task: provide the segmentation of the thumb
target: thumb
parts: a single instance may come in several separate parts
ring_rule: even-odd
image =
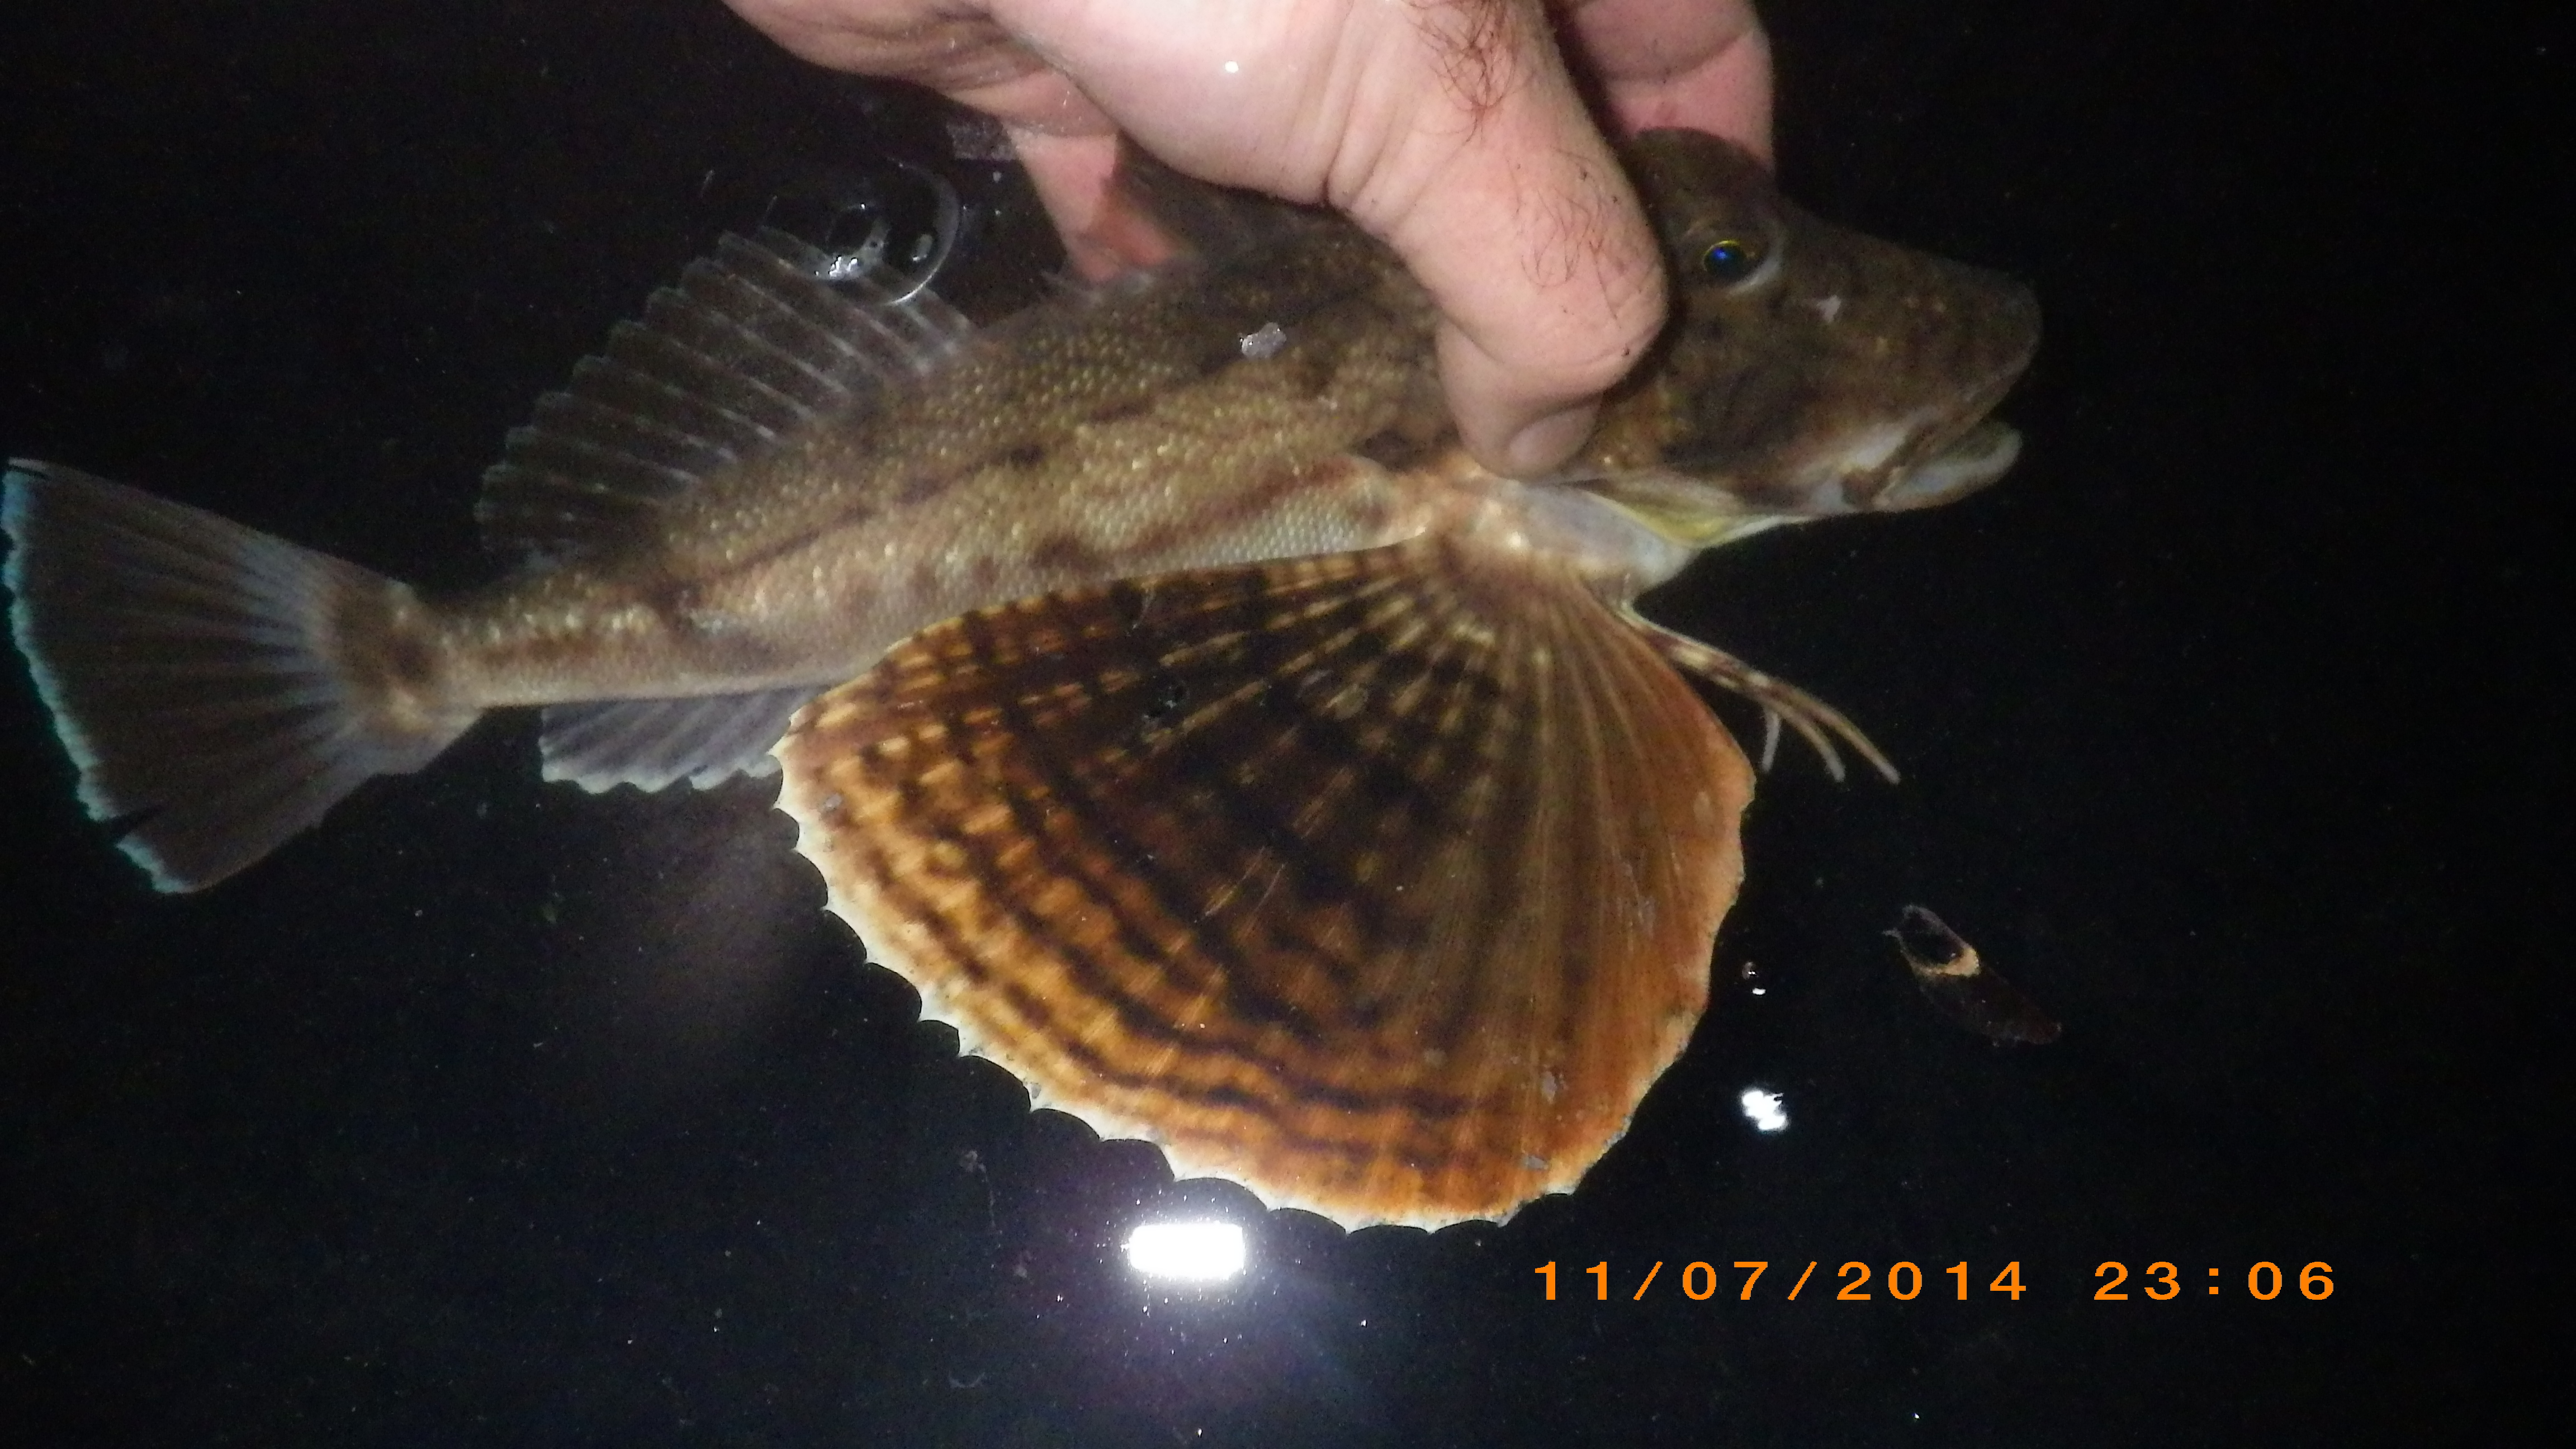
[[[1541,474],[1561,464],[1588,436],[1598,396],[1632,368],[1666,321],[1667,291],[1661,252],[1622,170],[1583,108],[1543,25],[1532,25],[1519,46],[1520,76],[1480,97],[1453,84],[1441,89],[1455,116],[1423,118],[1350,200],[1353,215],[1395,247],[1444,315],[1437,351],[1444,390],[1466,446],[1483,465],[1513,477]]]

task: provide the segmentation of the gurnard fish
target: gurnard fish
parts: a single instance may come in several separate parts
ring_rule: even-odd
[[[1626,149],[1674,277],[1673,319],[1567,468],[1536,482],[1490,475],[1459,447],[1434,379],[1434,308],[1389,250],[1335,216],[1215,190],[1138,162],[1124,178],[1182,247],[1174,262],[974,328],[936,297],[774,233],[728,238],[540,403],[486,478],[479,519],[514,567],[490,586],[436,596],[189,507],[48,463],[17,461],[5,480],[12,627],[95,815],[161,890],[198,890],[257,862],[371,777],[418,770],[490,710],[541,706],[544,775],[596,790],[783,770],[780,793],[835,910],[961,1039],[1103,1134],[1157,1142],[1180,1175],[1217,1175],[1350,1226],[1494,1218],[1575,1183],[1618,1137],[1705,1009],[1714,938],[1742,878],[1738,830],[1754,771],[1689,679],[1735,691],[1802,734],[1840,775],[1838,742],[1894,773],[1844,717],[1795,687],[1644,619],[1634,601],[1706,549],[1782,523],[1942,504],[2001,475],[2019,440],[1989,415],[2036,347],[2036,302],[2012,280],[1833,227],[1780,199],[1760,164],[1711,136],[1657,131]]]

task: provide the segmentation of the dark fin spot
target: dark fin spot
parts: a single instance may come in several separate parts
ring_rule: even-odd
[[[1107,560],[1092,546],[1070,535],[1058,534],[1044,539],[1031,549],[1030,562],[1037,571],[1076,577],[1098,577],[1108,571]]]
[[[1087,420],[1095,424],[1114,424],[1133,420],[1145,416],[1153,410],[1155,403],[1154,398],[1143,396],[1132,396],[1107,405],[1091,414]]]

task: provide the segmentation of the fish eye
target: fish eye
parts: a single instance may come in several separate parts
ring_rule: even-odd
[[[1722,236],[1708,245],[1699,258],[1701,270],[1708,277],[1719,282],[1732,283],[1744,280],[1757,270],[1763,258],[1759,245],[1746,237]]]

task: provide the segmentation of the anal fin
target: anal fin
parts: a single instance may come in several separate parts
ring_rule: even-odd
[[[736,774],[767,775],[777,768],[770,754],[797,708],[817,691],[813,685],[740,694],[594,702],[546,707],[541,745],[544,778],[599,792],[627,783],[655,792],[681,780],[704,789]]]

